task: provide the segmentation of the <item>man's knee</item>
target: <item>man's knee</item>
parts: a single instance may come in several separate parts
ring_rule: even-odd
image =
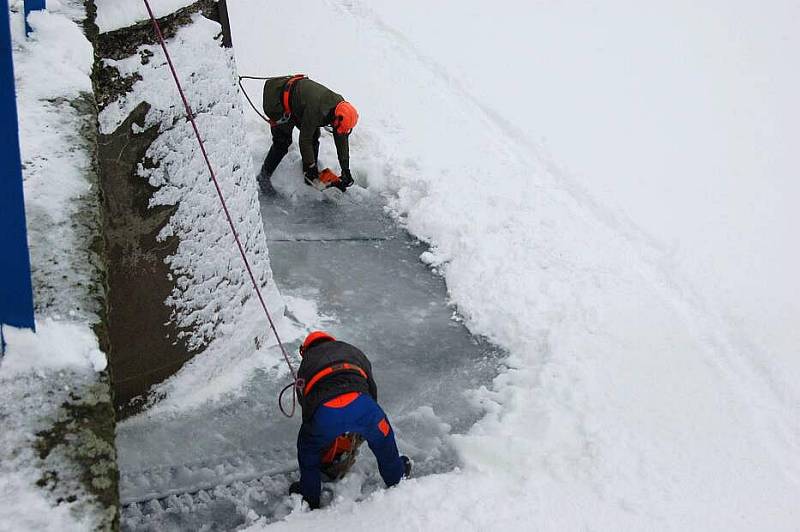
[[[279,146],[282,150],[287,151],[292,142],[292,131],[293,127],[286,124],[282,124],[274,127],[271,129],[273,146]]]
[[[275,156],[284,157],[288,152],[290,144],[278,141],[274,141],[270,148],[270,152]]]

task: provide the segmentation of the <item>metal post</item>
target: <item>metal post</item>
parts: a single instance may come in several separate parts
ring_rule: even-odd
[[[232,41],[230,22],[228,13],[227,0],[219,0],[218,6],[219,16],[223,31],[223,47],[230,48],[233,46]]]
[[[0,122],[2,126],[0,130],[0,324],[31,328],[35,328],[30,268],[30,261],[27,241],[17,115],[11,39],[9,23],[9,9],[8,0],[0,0]]]
[[[46,0],[24,0],[24,10],[26,33],[26,37],[32,30],[28,23],[28,16],[31,11],[40,10],[46,9]]]

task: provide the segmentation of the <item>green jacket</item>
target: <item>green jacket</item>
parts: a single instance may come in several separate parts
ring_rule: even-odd
[[[295,82],[291,96],[290,105],[292,112],[291,124],[299,129],[299,145],[304,168],[316,164],[314,146],[314,138],[319,128],[332,124],[334,107],[345,98],[311,79],[303,79]],[[271,78],[266,81],[263,94],[263,108],[266,115],[273,120],[278,120],[283,116],[284,110],[282,100],[283,89],[290,76]],[[348,135],[340,135],[334,132],[334,140],[340,165],[343,172],[349,169],[349,148]]]

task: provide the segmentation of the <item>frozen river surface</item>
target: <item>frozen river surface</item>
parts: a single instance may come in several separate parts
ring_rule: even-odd
[[[494,346],[469,334],[448,305],[445,283],[418,259],[426,249],[386,216],[381,200],[359,189],[339,203],[321,201],[319,193],[302,189],[290,194],[262,199],[262,211],[269,242],[270,258],[275,279],[283,295],[315,301],[319,311],[328,321],[325,326],[335,337],[360,347],[372,361],[380,402],[395,426],[400,451],[415,459],[415,476],[448,470],[457,465],[457,458],[448,444],[448,434],[466,431],[480,414],[469,400],[469,392],[495,377],[502,356]],[[175,416],[123,425],[117,435],[121,475],[122,525],[125,530],[229,530],[261,518],[272,520],[286,516],[293,504],[285,494],[289,483],[297,477],[294,445],[300,417],[285,419],[276,408],[277,392],[285,383],[263,372],[249,382],[245,399]],[[370,451],[365,445],[350,476],[327,493],[359,499],[382,486]]]

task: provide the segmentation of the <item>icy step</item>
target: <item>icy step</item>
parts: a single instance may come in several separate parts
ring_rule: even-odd
[[[232,530],[259,516],[271,520],[279,519],[288,514],[291,509],[291,499],[285,495],[292,478],[288,473],[264,476],[246,481],[241,481],[200,489],[191,493],[175,494],[160,498],[129,504],[123,507],[121,518],[122,530],[139,531],[190,530]]]
[[[277,449],[267,453],[241,454],[224,457],[210,457],[206,460],[178,465],[161,466],[141,471],[124,471],[120,476],[120,494],[122,504],[127,504],[210,488],[222,484],[228,484],[238,481],[247,481],[267,475],[293,471],[296,467],[296,458],[289,449]]]
[[[296,478],[295,467],[289,467],[287,471],[268,472],[255,478],[245,478],[215,485],[200,486],[189,491],[162,494],[139,501],[124,504],[121,516],[121,525],[124,530],[138,531],[189,530],[231,530],[258,519],[273,521],[286,517],[293,507],[293,502],[288,494],[288,486]],[[355,467],[346,480],[336,483],[323,485],[323,503],[329,502],[338,494],[346,494],[360,501],[384,486],[376,472],[374,462],[365,455],[359,458]],[[420,476],[447,471],[453,468],[454,457],[445,458],[441,456],[437,459],[429,459],[415,463],[414,476]]]

